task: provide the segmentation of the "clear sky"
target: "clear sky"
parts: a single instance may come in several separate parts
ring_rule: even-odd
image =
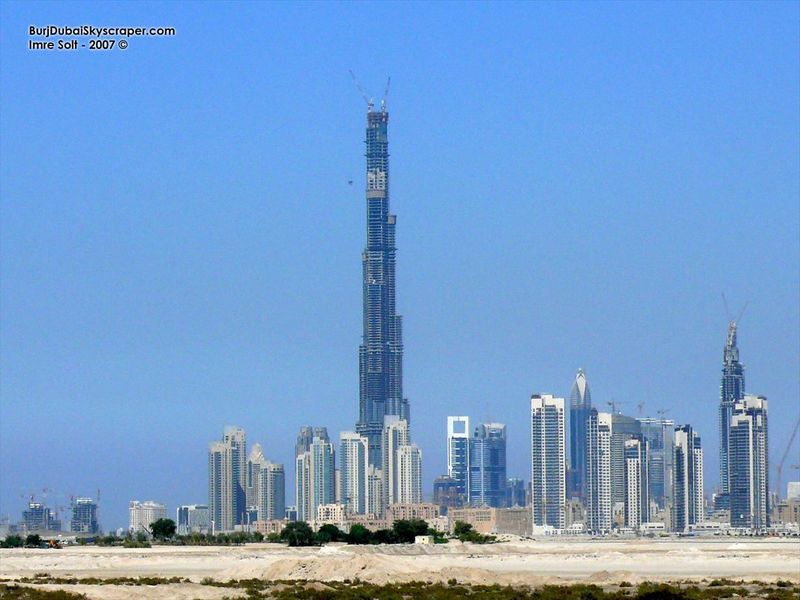
[[[52,488],[50,503],[101,491],[101,521],[106,528],[127,526],[127,501],[153,499],[175,505],[207,501],[207,446],[228,423],[242,426],[269,458],[287,465],[287,500],[293,497],[293,443],[301,424],[325,425],[333,435],[354,427],[358,403],[357,353],[361,330],[361,252],[365,239],[364,158],[365,107],[348,74],[350,68],[377,98],[390,74],[392,210],[398,214],[398,308],[405,320],[405,390],[412,407],[412,437],[422,446],[426,486],[445,469],[445,416],[461,413],[508,424],[509,476],[529,477],[529,395],[537,391],[567,396],[577,367],[585,367],[596,405],[615,399],[629,415],[667,409],[669,418],[694,425],[704,439],[707,490],[717,484],[717,408],[726,319],[722,291],[735,312],[747,301],[739,338],[748,391],[769,397],[771,455],[782,454],[800,407],[800,5],[796,3],[221,3],[24,3],[0,2],[1,251],[0,512],[19,520],[25,494]],[[125,51],[29,52],[28,27],[48,25],[175,26],[174,38],[131,38]],[[797,442],[788,463],[799,463]]]

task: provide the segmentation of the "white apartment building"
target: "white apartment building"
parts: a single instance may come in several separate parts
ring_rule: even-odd
[[[149,535],[151,531],[151,524],[157,520],[166,518],[166,505],[150,500],[142,502],[133,499],[129,504],[129,531],[133,533],[144,532]]]

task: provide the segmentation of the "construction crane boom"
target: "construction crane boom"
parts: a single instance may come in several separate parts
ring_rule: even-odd
[[[371,112],[374,106],[374,100],[367,95],[363,88],[358,81],[353,71],[349,70],[352,79],[354,84],[360,93],[362,97],[367,105],[369,113]],[[387,95],[388,93],[388,83],[387,85]]]
[[[785,462],[791,449],[793,443],[800,429],[800,415],[798,417],[791,435],[781,458],[776,469],[776,488],[779,494],[782,486],[782,471]]]

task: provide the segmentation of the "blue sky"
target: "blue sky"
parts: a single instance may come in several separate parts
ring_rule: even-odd
[[[422,446],[426,483],[445,470],[444,433],[448,413],[508,423],[510,476],[529,477],[528,398],[533,391],[567,395],[576,368],[586,368],[595,403],[622,402],[623,412],[669,410],[668,416],[699,429],[706,449],[706,486],[717,483],[717,404],[726,319],[721,292],[735,309],[749,301],[739,333],[748,391],[769,397],[771,455],[781,455],[800,407],[800,63],[798,3],[323,3],[5,3],[0,4],[0,189],[2,200],[0,251],[0,512],[18,520],[24,494],[50,488],[52,503],[101,490],[103,526],[126,526],[129,499],[157,499],[170,505],[206,501],[207,445],[228,424],[242,425],[270,459],[286,463],[291,483],[294,436],[302,424],[326,425],[332,433],[352,428],[357,415],[357,354],[361,323],[361,251],[364,243],[363,148],[365,108],[347,73],[350,68],[377,97],[390,74],[392,209],[398,214],[398,307],[405,320],[405,389],[412,406],[412,436]],[[175,26],[172,38],[131,38],[126,51],[39,53],[27,50],[29,25]]]

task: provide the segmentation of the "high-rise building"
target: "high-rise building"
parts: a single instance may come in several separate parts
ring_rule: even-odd
[[[625,468],[624,447],[625,441],[636,438],[641,435],[641,425],[637,419],[616,412],[612,414],[611,461],[611,483],[612,505],[624,512],[625,492],[625,485],[624,478]]]
[[[246,504],[250,521],[257,520],[274,520],[283,518],[285,511],[285,472],[283,464],[271,462],[265,458],[260,444],[256,443],[251,450],[247,463],[246,476]],[[255,519],[251,518],[253,514],[257,515]]]
[[[690,525],[704,522],[703,452],[700,437],[689,424],[675,428],[673,501],[672,512],[672,529],[677,532],[688,532]]]
[[[284,518],[286,506],[285,501],[286,478],[284,465],[281,463],[275,463],[268,460],[261,474],[262,481],[265,485],[265,490],[259,500],[259,519],[264,520],[278,520]]]
[[[332,443],[328,440],[321,437],[314,437],[309,449],[296,456],[296,492],[298,520],[303,521],[310,521],[316,519],[318,505],[333,504],[335,500],[335,453]]]
[[[649,445],[644,435],[624,441],[624,457],[625,461],[624,470],[625,498],[624,513],[626,526],[638,530],[642,523],[650,522],[649,475]]]
[[[193,533],[208,533],[211,529],[211,523],[209,507],[206,505],[182,505],[177,508],[176,513],[176,530],[179,535],[187,535]]]
[[[341,432],[339,449],[340,477],[340,502],[345,505],[348,512],[354,514],[367,514],[369,488],[368,484],[369,450],[368,439],[354,432]]]
[[[299,456],[300,454],[309,450],[314,438],[319,438],[329,442],[328,432],[326,427],[318,427],[304,426],[300,428],[299,434],[297,437],[295,451],[295,457]]]
[[[506,493],[504,505],[506,507],[526,507],[526,488],[524,479],[518,478],[507,478],[505,491]]]
[[[586,428],[591,406],[591,395],[584,369],[579,369],[572,387],[570,398],[570,439],[569,443],[570,449],[570,462],[568,470],[568,485],[567,496],[572,497],[577,497],[585,502],[586,496],[586,469],[587,441]]]
[[[606,413],[601,413],[592,407],[587,420],[587,502],[586,511],[587,521],[586,526],[588,531],[594,533],[605,533],[611,530],[612,520],[612,483],[611,464],[613,415]]]
[[[246,506],[248,511],[258,511],[259,497],[262,491],[261,472],[266,465],[267,461],[263,453],[262,447],[259,443],[255,443],[251,449],[246,464],[245,489]]]
[[[399,478],[397,503],[402,504],[420,504],[422,501],[422,454],[420,448],[415,444],[400,446],[397,450],[397,461]]]
[[[470,505],[477,507],[503,507],[505,499],[506,475],[506,425],[499,423],[482,423],[475,427],[473,434],[469,441],[469,460],[468,497]]]
[[[385,496],[383,471],[374,467],[373,465],[369,465],[367,479],[367,514],[373,515],[378,518],[384,518],[386,506]]]
[[[381,451],[382,461],[382,470],[384,481],[383,487],[384,499],[384,507],[393,504],[399,503],[399,487],[400,477],[398,459],[398,451],[400,447],[410,445],[410,436],[408,422],[393,415],[386,415],[384,419],[384,426],[382,436],[382,447]]]
[[[550,526],[557,529],[565,528],[566,485],[565,430],[564,399],[547,394],[533,394],[531,398],[531,500],[533,524],[537,526]]]
[[[464,505],[465,497],[460,491],[460,486],[458,481],[447,475],[443,475],[434,479],[433,484],[433,502],[439,506],[440,514],[446,515],[449,508],[460,508]]]
[[[26,531],[33,531],[60,530],[62,524],[55,517],[50,509],[42,503],[32,501],[28,503],[28,508],[23,511],[23,524]]]
[[[739,350],[737,344],[737,322],[733,320],[729,322],[726,341],[723,352],[723,365],[720,392],[719,419],[720,444],[719,469],[720,493],[729,495],[730,489],[729,444],[729,437],[731,421],[735,405],[743,399],[745,394],[745,387],[744,368],[739,359]]]
[[[660,510],[670,510],[672,499],[672,489],[674,449],[674,432],[675,424],[673,420],[658,418],[639,418],[642,435],[648,444],[649,460],[649,471],[648,478],[649,488],[648,495]]]
[[[469,455],[471,428],[469,416],[447,416],[447,454],[448,476],[457,482],[456,490],[462,495],[463,499],[467,498],[469,486],[470,459]]]
[[[72,500],[71,509],[72,516],[70,526],[70,531],[77,533],[99,533],[100,529],[97,517],[98,504],[90,498],[86,497],[79,497]]]
[[[209,444],[209,508],[213,531],[232,531],[236,525],[241,524],[245,521],[246,505],[246,465],[247,461],[245,432],[241,427],[227,426],[224,430],[222,440]]]
[[[166,518],[166,505],[151,500],[142,502],[133,499],[129,504],[129,526],[128,530],[133,533],[142,531],[149,535],[151,532],[151,526],[155,521]]]
[[[755,531],[762,531],[769,526],[768,440],[767,415],[767,398],[748,394],[741,401],[736,403],[731,419],[729,444],[730,494],[730,505],[731,523],[733,527],[745,528]]]
[[[402,318],[396,313],[395,288],[396,249],[395,240],[396,216],[390,213],[389,193],[388,113],[383,104],[380,111],[373,111],[371,105],[367,115],[366,144],[366,187],[367,243],[362,255],[363,277],[363,338],[359,350],[359,415],[356,431],[369,439],[369,460],[371,465],[380,468],[383,463],[381,440],[385,416],[392,415],[408,422],[410,418],[408,401],[403,397],[402,370],[403,357]]]

